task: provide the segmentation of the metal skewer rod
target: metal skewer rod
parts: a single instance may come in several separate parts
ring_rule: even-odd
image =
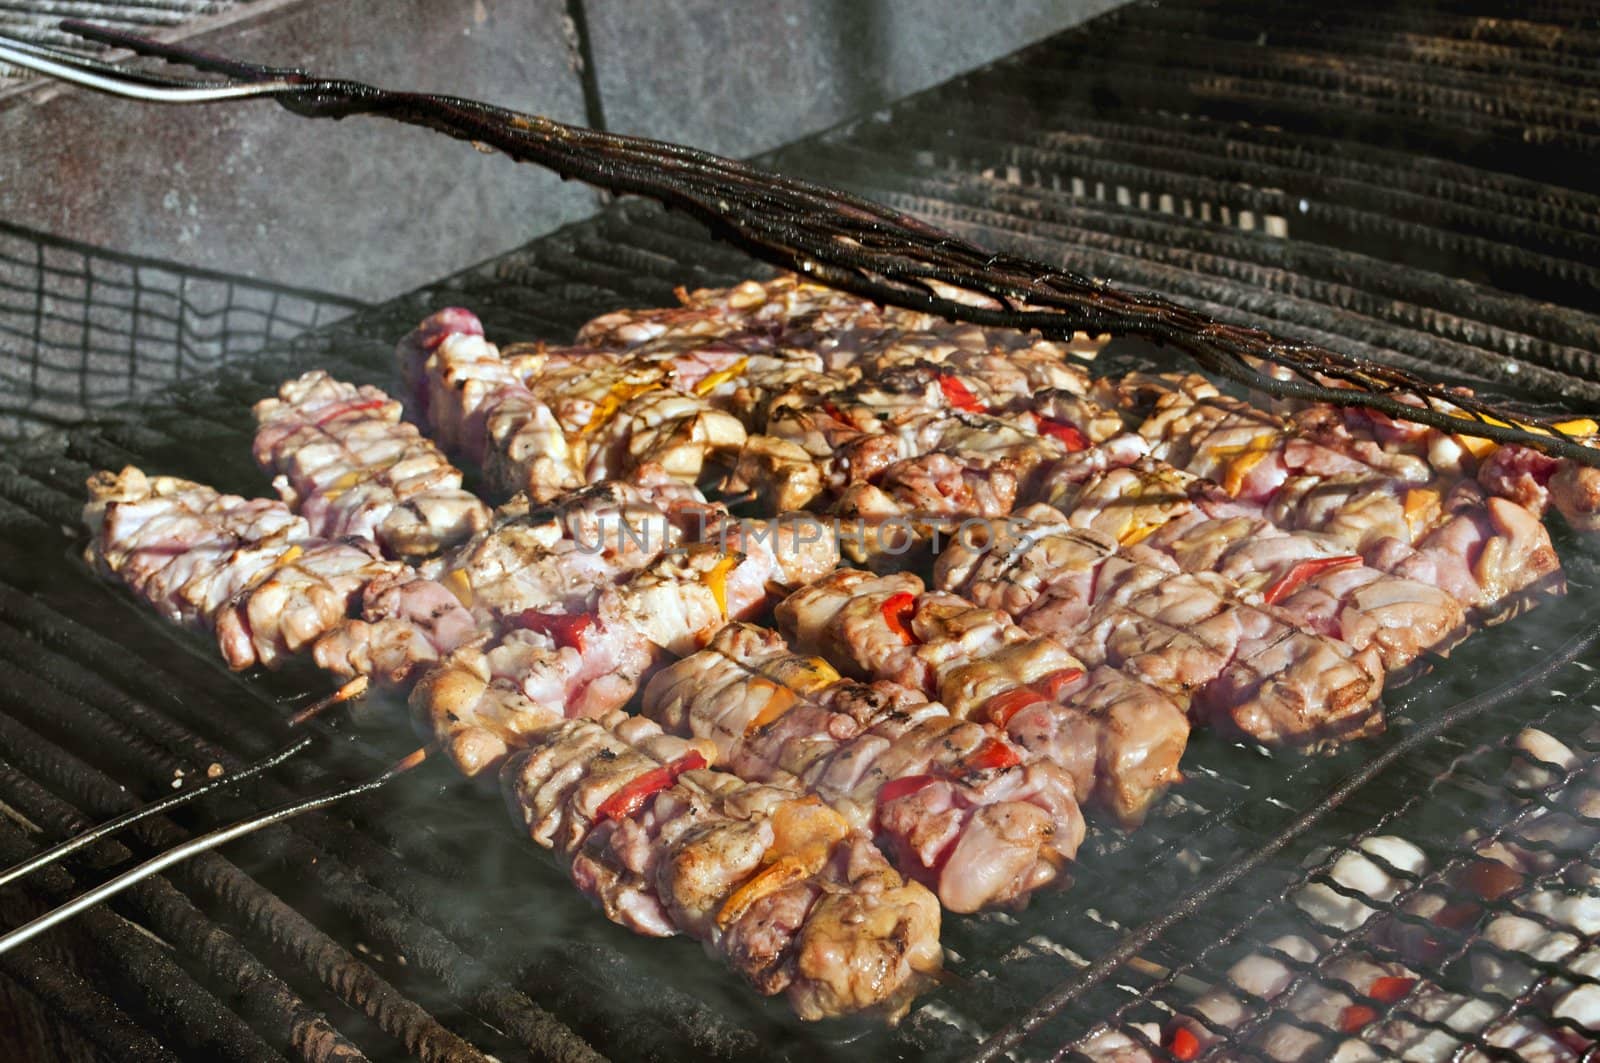
[[[276,767],[310,746],[315,738],[307,735],[286,747],[233,773],[224,775],[195,788],[173,794],[135,809],[90,828],[0,872],[0,888],[146,818],[162,813],[211,793],[227,789]]]
[[[182,79],[125,69],[97,60],[0,36],[0,61],[118,96],[152,102],[197,103],[270,96],[299,90],[299,82],[283,78],[236,83]]]
[[[367,693],[371,681],[367,675],[359,675],[349,681],[333,693],[314,702],[292,715],[288,721],[289,727],[297,727],[318,716],[330,708],[348,701],[359,699]]]
[[[175,864],[267,827],[355,796],[379,789],[426,759],[428,747],[423,747],[404,758],[375,778],[343,786],[316,796],[300,799],[199,836],[165,851],[0,937],[1,955]]]

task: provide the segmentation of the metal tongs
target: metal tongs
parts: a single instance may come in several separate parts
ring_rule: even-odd
[[[303,117],[337,118],[366,113],[429,128],[608,190],[652,198],[695,216],[716,234],[764,260],[866,298],[984,325],[1036,330],[1049,337],[1066,340],[1076,333],[1128,335],[1174,346],[1189,355],[1201,368],[1254,390],[1277,397],[1366,409],[1447,432],[1528,446],[1552,456],[1600,468],[1600,451],[1549,420],[1510,410],[1400,369],[1216,320],[1153,293],[1131,292],[1018,256],[992,253],[907,215],[841,191],[777,174],[684,146],[587,129],[462,98],[385,90],[355,81],[314,77],[306,71],[240,62],[69,19],[60,27],[84,38],[221,76],[198,81],[142,71],[0,37],[0,59],[100,91],[153,102],[188,103],[269,97]]]

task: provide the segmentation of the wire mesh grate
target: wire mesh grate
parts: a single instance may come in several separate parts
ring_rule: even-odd
[[[343,297],[271,284],[103,250],[0,222],[0,438],[21,438],[51,425],[73,422],[92,412],[251,356],[341,318],[361,304]]]

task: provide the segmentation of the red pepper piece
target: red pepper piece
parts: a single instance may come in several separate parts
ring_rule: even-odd
[[[1368,991],[1368,996],[1384,1004],[1392,1004],[1404,998],[1416,984],[1416,979],[1403,976],[1385,976],[1375,979]],[[1363,1004],[1353,1004],[1342,1010],[1340,1020],[1341,1030],[1346,1033],[1356,1033],[1377,1019],[1379,1015],[1374,1008]]]
[[[1467,928],[1475,924],[1484,911],[1478,904],[1468,901],[1448,905],[1431,916],[1431,921],[1440,926],[1455,930]]]
[[[315,423],[316,427],[321,427],[331,421],[347,414],[367,411],[383,407],[388,400],[384,399],[374,399],[352,404],[340,404],[317,419]]]
[[[626,783],[600,804],[596,814],[596,821],[619,820],[632,817],[641,809],[648,798],[672,785],[683,773],[707,767],[707,762],[698,751],[691,751],[681,758],[643,773]]]
[[[988,413],[987,407],[982,404],[964,382],[952,375],[941,373],[938,377],[941,390],[947,402],[960,411],[976,414]]]
[[[1082,679],[1085,673],[1082,669],[1072,668],[1067,668],[1049,674],[1033,684],[1033,688],[1052,701],[1058,699],[1064,689]]]
[[[529,609],[519,614],[515,622],[517,626],[548,636],[560,647],[575,649],[581,653],[585,651],[585,635],[594,624],[594,617],[589,613],[572,614],[548,613]]]
[[[1263,601],[1269,605],[1275,605],[1292,594],[1306,583],[1327,571],[1362,562],[1362,557],[1352,555],[1309,559],[1298,562],[1281,577],[1270,585],[1263,594]]]
[[[1201,1050],[1200,1042],[1194,1033],[1184,1026],[1174,1026],[1168,1036],[1166,1049],[1173,1058],[1182,1061],[1191,1061],[1197,1059]]]
[[[1037,702],[1057,700],[1064,689],[1081,679],[1085,673],[1080,669],[1068,668],[1049,674],[1031,684],[1014,688],[989,699],[984,706],[987,720],[1002,730],[1016,713]]]
[[[921,774],[901,777],[885,783],[879,790],[876,800],[880,806],[917,792],[938,781],[935,775]]]
[[[1360,1004],[1354,1004],[1344,1008],[1340,1015],[1340,1028],[1343,1033],[1353,1034],[1358,1032],[1377,1019],[1377,1012],[1369,1006]]]
[[[1069,423],[1034,414],[1040,433],[1057,439],[1063,443],[1069,452],[1078,452],[1087,449],[1090,445],[1088,439],[1075,427]]]
[[[980,746],[956,765],[958,774],[965,774],[994,769],[1004,769],[1019,765],[1021,760],[1017,752],[1009,743],[993,738],[986,738]]]
[[[1012,688],[990,699],[985,704],[985,712],[987,720],[998,728],[1004,729],[1011,718],[1024,709],[1047,700],[1039,692],[1028,686]]]
[[[917,640],[907,625],[915,609],[915,595],[909,592],[902,592],[892,595],[884,601],[881,607],[881,613],[885,623],[906,645],[914,644]]]
[[[851,423],[834,403],[830,402],[824,402],[821,406],[823,412],[832,418],[846,425],[850,425]]]
[[[1403,976],[1384,976],[1375,980],[1368,992],[1369,996],[1384,1003],[1391,1004],[1405,997],[1416,984],[1416,979]]]

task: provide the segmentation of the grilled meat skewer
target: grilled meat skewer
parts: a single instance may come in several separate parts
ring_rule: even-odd
[[[709,770],[706,745],[667,736],[647,720],[618,715],[602,721],[572,719],[538,734],[508,763],[504,774],[508,804],[536,842],[557,852],[578,887],[598,899],[611,919],[644,933],[687,932],[764,994],[784,993],[803,1020],[872,1011],[895,1020],[940,967],[938,903],[923,886],[901,879],[867,838],[830,809],[790,787],[746,783],[725,772]]]
[[[488,523],[488,508],[462,486],[462,476],[414,426],[401,420],[401,406],[377,389],[341,383],[318,369],[282,385],[276,397],[263,400],[253,408],[258,425],[254,448],[257,463],[270,475],[280,496],[309,522],[313,531],[324,538],[358,536],[373,539],[388,556],[415,560],[432,556],[470,537]]]
[[[130,466],[117,475],[105,471],[91,478],[84,518],[92,536],[85,556],[100,573],[122,583],[173,622],[215,632],[222,655],[232,668],[275,667],[291,656],[309,649],[324,667],[360,659],[371,670],[404,674],[455,649],[477,633],[471,618],[450,593],[401,562],[383,559],[370,539],[329,540],[312,535],[307,523],[280,502],[224,495],[206,486],[171,477],[150,477]]]
[[[799,786],[821,798],[857,829],[873,834],[903,872],[933,887],[946,908],[960,913],[1025,900],[1032,891],[1054,881],[1074,855],[1085,831],[1070,777],[1051,761],[1027,757],[997,730],[952,717],[943,706],[897,684],[846,681],[821,658],[795,655],[776,633],[743,623],[725,627],[706,649],[680,660],[656,675],[645,689],[643,713],[676,734],[712,740],[721,762],[743,779]]]
[[[1165,693],[1109,668],[1088,669],[1055,638],[1031,636],[998,610],[981,608],[952,594],[926,593],[919,578],[906,573],[880,577],[853,570],[841,570],[789,596],[775,610],[780,626],[800,651],[820,653],[858,677],[893,681],[942,702],[955,718],[988,720],[1031,754],[1059,763],[1073,778],[1079,800],[1093,799],[1126,825],[1139,823],[1156,797],[1175,779],[1189,729],[1183,710]]]

